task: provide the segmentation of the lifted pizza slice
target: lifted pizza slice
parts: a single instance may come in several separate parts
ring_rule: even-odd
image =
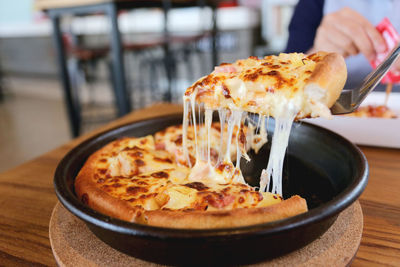
[[[338,98],[347,78],[347,72],[344,60],[340,55],[333,53],[319,52],[311,55],[295,53],[276,56],[268,56],[262,59],[252,57],[229,64],[221,64],[209,75],[200,79],[185,91],[184,98],[184,109],[183,126],[187,127],[191,118],[192,124],[196,126],[196,104],[204,108],[206,121],[214,111],[218,111],[220,115],[220,123],[228,123],[228,139],[232,138],[233,130],[236,126],[239,132],[247,112],[259,114],[260,129],[265,129],[265,121],[264,116],[271,116],[275,118],[275,128],[268,165],[260,177],[260,191],[269,191],[282,195],[282,174],[283,162],[293,121],[300,118],[311,117],[331,117],[330,108]],[[208,173],[207,177],[202,176],[202,179],[212,179],[215,174],[207,159],[196,159],[196,164],[193,169],[193,173]],[[256,145],[253,141],[253,146],[257,151],[266,141],[266,131],[258,131],[258,135],[263,142]],[[183,144],[187,144],[187,135],[184,134]],[[225,164],[231,164],[230,159],[225,157]],[[232,178],[233,180],[245,182],[243,179]],[[229,144],[226,151],[230,151]]]
[[[224,63],[219,66],[209,75],[200,79],[187,89],[184,97],[186,101],[193,98],[200,103],[204,103],[206,107],[214,109],[225,108],[232,110],[240,110],[275,117],[279,117],[290,111],[295,114],[296,118],[313,117],[327,117],[331,115],[329,109],[338,98],[347,78],[347,72],[344,60],[339,54],[333,53],[319,52],[311,55],[307,55],[299,53],[283,54],[276,56],[267,56],[262,59],[252,57],[229,64]]]

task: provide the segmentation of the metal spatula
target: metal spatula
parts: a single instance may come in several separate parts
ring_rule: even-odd
[[[343,90],[338,100],[334,104],[331,108],[332,114],[343,114],[350,113],[357,109],[362,102],[366,97],[379,83],[388,71],[400,54],[400,43],[385,60],[373,71],[365,78],[363,82],[358,88],[347,90]]]

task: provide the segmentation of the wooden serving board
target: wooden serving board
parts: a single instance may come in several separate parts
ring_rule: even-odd
[[[51,245],[54,256],[59,266],[160,266],[160,265],[135,258],[122,253],[112,248],[97,238],[87,227],[84,223],[69,212],[59,203],[57,203],[52,214],[49,227],[49,232]],[[360,204],[357,200],[355,203],[340,214],[335,222],[326,233],[316,240],[303,248],[278,258],[253,265],[251,266],[346,266],[350,264],[358,250],[360,244],[363,227],[363,216]]]

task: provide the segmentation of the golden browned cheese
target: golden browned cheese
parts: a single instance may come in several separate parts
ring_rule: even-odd
[[[286,104],[292,105],[298,114],[297,118],[322,116],[329,117],[330,113],[329,109],[339,96],[347,77],[347,72],[344,60],[339,54],[320,52],[308,56],[301,53],[284,54],[268,56],[262,59],[254,57],[219,66],[209,75],[200,79],[185,91],[185,99],[194,96],[197,102],[201,102],[214,109],[220,108],[239,109],[260,114],[276,117],[280,115]]]
[[[196,223],[201,222],[203,213],[209,213],[216,218],[214,212],[231,212],[234,219],[242,213],[241,209],[260,209],[255,217],[257,222],[260,220],[262,212],[268,212],[262,208],[276,205],[285,202],[280,211],[272,210],[273,214],[264,217],[269,220],[280,219],[307,211],[305,200],[286,202],[279,195],[266,192],[258,192],[251,186],[228,179],[227,183],[210,180],[202,182],[189,179],[190,169],[187,165],[179,163],[174,155],[163,147],[157,147],[153,135],[140,138],[123,138],[110,143],[90,156],[75,180],[75,189],[76,193],[83,203],[101,212],[120,219],[142,223],[169,227],[179,213],[179,223],[172,227],[205,228],[219,227],[222,221],[214,222],[207,219],[208,224]],[[160,136],[168,137],[168,140],[177,139],[167,134],[175,129],[181,129],[181,126],[173,126],[156,134],[159,142],[165,143]],[[232,167],[231,165],[217,164],[215,175],[224,176],[227,167]],[[246,219],[235,223],[241,225],[250,224],[250,220]],[[291,203],[298,203],[293,207],[287,207]],[[171,217],[168,212],[174,212],[175,215]],[[186,223],[191,225],[182,226]]]
[[[152,146],[153,142],[152,137],[148,136],[143,138],[124,138],[107,145],[112,148],[107,152],[103,152],[94,164],[94,180],[98,187],[112,197],[125,201],[134,208],[138,206],[146,210],[164,209],[169,210],[212,210],[257,207],[274,203],[280,202],[282,198],[277,195],[257,192],[250,186],[238,183],[224,184],[207,184],[189,181],[188,176],[190,169],[173,161],[173,156],[165,150],[156,150]]]
[[[183,146],[183,135],[182,125],[174,125],[156,133],[154,136],[156,149],[164,150],[172,154],[178,164],[188,166],[188,165],[184,156]],[[212,163],[216,165],[219,155],[220,157],[220,145],[221,135],[220,137],[221,129],[220,123],[215,122],[211,124],[210,132],[210,151],[212,159]],[[192,125],[189,125],[187,131],[187,137],[188,139],[187,148],[192,165],[194,165],[196,160],[195,157],[196,151],[194,139],[194,130]],[[205,127],[198,127],[199,144],[201,144],[200,150],[206,150],[208,144],[206,139],[207,135]],[[247,126],[241,127],[239,142],[240,146],[243,150],[248,150],[250,146],[248,144],[245,136],[247,132]],[[236,148],[236,137],[237,127],[233,129],[232,142],[232,146]],[[236,159],[236,149],[230,150],[232,159]],[[225,137],[227,132],[227,125],[225,125],[224,130]],[[226,138],[221,140],[226,143]]]

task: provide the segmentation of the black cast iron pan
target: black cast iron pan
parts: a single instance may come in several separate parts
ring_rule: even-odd
[[[119,127],[103,133],[83,142],[67,154],[58,165],[54,181],[56,193],[62,204],[71,212],[84,221],[94,234],[112,247],[132,256],[157,263],[179,265],[226,265],[252,263],[293,251],[313,241],[327,230],[337,218],[338,214],[356,200],[365,188],[368,178],[368,165],[364,155],[357,147],[342,137],[328,130],[305,123],[296,123],[293,127],[284,166],[284,198],[297,193],[308,200],[309,212],[284,220],[239,228],[204,230],[191,230],[153,227],[122,221],[99,213],[82,204],[75,195],[73,186],[75,177],[89,155],[106,144],[122,136],[142,136],[154,133],[168,126],[182,123],[182,115],[171,115],[137,122]],[[250,184],[257,185],[260,172],[266,165],[270,142],[256,155],[252,154],[252,162],[241,165],[244,175]],[[268,126],[269,133],[272,133],[274,124],[272,119]]]

